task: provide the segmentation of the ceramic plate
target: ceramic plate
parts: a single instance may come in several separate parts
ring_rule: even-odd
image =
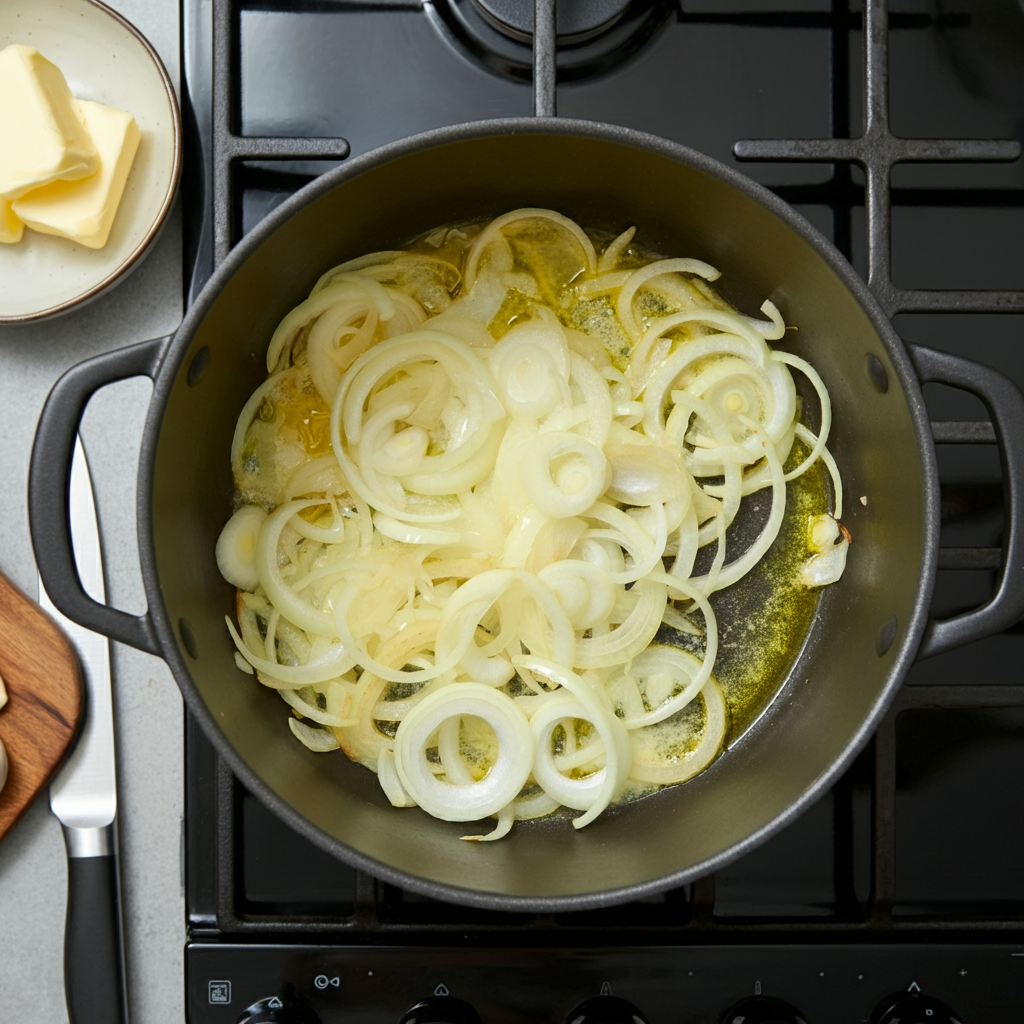
[[[0,50],[15,42],[32,46],[62,70],[74,95],[133,113],[141,131],[141,140],[106,246],[93,250],[67,239],[41,234],[26,228],[20,243],[0,245],[0,323],[24,322],[62,313],[105,292],[138,264],[164,222],[173,200],[181,168],[182,146],[180,114],[172,83],[157,53],[138,30],[114,11],[95,0],[0,0]]]

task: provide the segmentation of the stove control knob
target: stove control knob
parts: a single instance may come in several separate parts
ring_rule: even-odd
[[[609,995],[603,995],[590,998],[582,1002],[565,1017],[565,1024],[648,1024],[647,1019],[637,1007],[624,999]]]
[[[763,996],[755,996],[743,1000],[731,1008],[721,1019],[723,1024],[808,1024],[801,1012],[790,1004],[780,999]]]
[[[960,1018],[950,1007],[933,997],[919,993],[900,992],[890,996],[880,1002],[871,1016],[871,1024],[929,1024],[961,1024]]]
[[[464,1001],[448,995],[435,996],[420,1001],[409,1009],[401,1019],[400,1024],[481,1024],[480,1018],[472,1006]]]
[[[258,1001],[247,1008],[237,1020],[236,1024],[320,1024],[319,1017],[303,1003],[292,997],[284,996],[269,996]]]

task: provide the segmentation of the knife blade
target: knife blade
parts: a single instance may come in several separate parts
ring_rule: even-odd
[[[116,824],[117,805],[112,688],[108,639],[69,620],[55,606],[39,580],[39,603],[66,633],[77,650],[85,679],[86,705],[82,730],[77,743],[50,786],[50,807],[62,825],[68,856],[68,906],[65,934],[65,988],[70,1024],[124,1024],[127,1020]],[[69,511],[77,571],[84,589],[97,601],[105,601],[101,547],[93,490],[81,437],[75,443],[70,482]]]

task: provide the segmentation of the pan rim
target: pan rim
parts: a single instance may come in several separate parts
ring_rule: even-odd
[[[880,724],[918,651],[927,622],[938,557],[938,479],[936,457],[920,384],[904,344],[861,277],[828,239],[779,196],[736,170],[700,152],[659,137],[614,125],[560,118],[521,118],[478,121],[429,131],[383,146],[346,162],[304,186],[240,240],[209,279],[169,344],[155,378],[153,396],[143,435],[138,476],[137,511],[140,558],[155,635],[190,710],[242,783],[291,827],[319,847],[356,868],[414,893],[471,907],[516,912],[558,912],[589,909],[635,900],[691,882],[742,856],[803,813],[844,772]],[[354,849],[312,823],[267,784],[229,742],[196,687],[163,598],[159,580],[153,525],[153,490],[157,449],[164,415],[194,337],[221,292],[251,255],[298,211],[349,180],[399,158],[450,144],[508,135],[545,135],[582,137],[640,150],[695,168],[754,199],[810,244],[858,303],[884,347],[901,386],[915,433],[921,471],[922,537],[921,561],[911,615],[901,628],[888,674],[869,713],[830,764],[784,811],[742,839],[706,859],[669,874],[615,888],[556,896],[512,895],[457,886],[413,875]]]

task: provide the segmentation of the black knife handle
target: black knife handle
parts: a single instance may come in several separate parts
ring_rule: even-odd
[[[97,856],[68,856],[68,906],[65,936],[65,989],[70,1024],[127,1024],[117,860],[113,852]]]

